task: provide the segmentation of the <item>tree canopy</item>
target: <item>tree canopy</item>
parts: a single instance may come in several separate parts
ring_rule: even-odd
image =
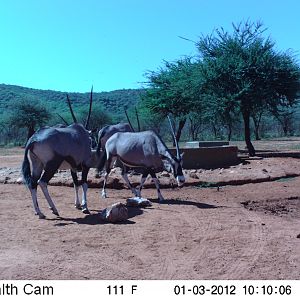
[[[289,52],[279,52],[275,50],[275,43],[269,38],[263,38],[262,34],[265,30],[260,22],[256,23],[245,22],[237,25],[233,25],[233,33],[230,34],[222,29],[216,31],[210,36],[201,38],[197,45],[202,61],[202,70],[203,82],[205,93],[214,96],[219,100],[217,105],[224,105],[229,112],[234,112],[237,108],[243,117],[246,143],[250,155],[255,155],[255,150],[251,142],[250,123],[250,116],[259,110],[266,108],[274,112],[280,110],[280,107],[293,105],[298,98],[300,75],[299,67],[293,55]]]
[[[13,127],[22,128],[26,128],[28,131],[27,135],[27,139],[35,132],[36,128],[45,125],[50,120],[51,116],[50,112],[39,102],[31,99],[24,99],[24,100],[16,102],[11,108],[10,114],[8,118],[9,125]]]
[[[207,36],[202,36],[196,44],[199,54],[196,58],[184,58],[172,63],[168,62],[156,72],[148,72],[149,87],[143,99],[143,105],[155,113],[160,113],[164,116],[170,113],[180,118],[182,128],[188,115],[196,112],[196,115],[203,114],[213,125],[220,121],[228,128],[228,138],[230,139],[232,127],[241,114],[243,120],[245,141],[250,155],[255,155],[255,150],[251,142],[250,117],[257,121],[261,111],[267,110],[276,115],[284,108],[295,104],[299,96],[300,69],[292,51],[281,52],[276,50],[274,42],[268,37],[264,37],[265,29],[261,22],[253,23],[248,21],[233,25],[233,33],[226,31],[222,28],[217,29]]]
[[[179,124],[176,136],[177,140],[180,140],[181,131],[186,121],[187,116],[191,111],[196,110],[195,102],[198,102],[200,93],[197,90],[199,77],[197,77],[197,71],[196,66],[192,60],[193,59],[186,57],[188,58],[181,59],[175,62],[166,62],[163,68],[156,72],[154,71],[147,74],[149,85],[142,98],[142,105],[151,111],[156,114],[160,114],[163,118],[170,114],[179,119]]]

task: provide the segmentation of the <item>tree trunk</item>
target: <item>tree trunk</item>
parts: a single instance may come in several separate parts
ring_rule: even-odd
[[[228,133],[227,138],[228,136],[228,141],[231,141],[232,131],[232,125],[230,124],[228,124]]]
[[[189,125],[190,123],[189,130],[189,138],[190,140],[194,140],[194,131],[195,133],[193,121],[191,117],[189,117],[189,122],[190,120]]]
[[[213,132],[214,134],[214,138],[217,139],[217,129],[215,125],[213,123],[212,125]]]
[[[242,112],[244,123],[244,128],[245,140],[249,155],[250,156],[255,156],[255,150],[251,142],[250,122],[250,113],[247,111]]]
[[[256,141],[260,140],[261,140],[261,139],[259,135],[259,129],[255,124],[255,131],[254,129],[255,133],[255,140],[258,140]]]
[[[259,113],[258,116],[254,116],[253,114],[252,118],[254,125],[255,139],[257,140],[261,140],[259,133],[261,119],[262,117],[262,113]]]
[[[283,125],[282,126],[284,135],[286,138],[289,134],[288,133],[289,130],[288,129],[289,127],[285,119],[283,122]]]

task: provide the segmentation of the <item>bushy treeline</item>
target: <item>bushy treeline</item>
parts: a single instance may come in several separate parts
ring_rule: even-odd
[[[35,89],[12,85],[0,84],[0,145],[23,145],[29,136],[40,127],[47,125],[51,126],[60,123],[64,123],[62,118],[70,124],[73,122],[66,101],[67,92],[60,92],[56,91]],[[96,130],[107,124],[126,121],[124,110],[135,105],[139,101],[140,95],[144,91],[138,89],[124,89],[109,92],[93,93],[93,108],[91,118],[91,128]],[[85,93],[68,93],[70,99],[78,120],[83,121],[87,114],[89,99],[89,92]]]
[[[216,30],[210,35],[200,37],[198,42],[194,42],[199,54],[193,57],[186,57],[173,62],[166,62],[159,70],[148,73],[149,84],[145,94],[142,98],[142,106],[162,119],[170,113],[178,119],[177,128],[177,139],[179,140],[184,129],[189,120],[192,138],[197,138],[197,132],[210,123],[216,138],[220,131],[226,131],[227,139],[231,140],[237,129],[243,128],[243,134],[250,156],[255,155],[255,150],[251,141],[253,133],[258,140],[262,134],[262,125],[269,126],[271,120],[276,120],[281,126],[285,135],[294,133],[297,129],[295,117],[298,113],[297,104],[299,99],[300,81],[300,68],[294,53],[290,50],[284,52],[276,50],[275,43],[268,37],[263,37],[266,30],[260,22],[254,23],[248,21],[233,25],[233,32],[228,32],[221,28]]]

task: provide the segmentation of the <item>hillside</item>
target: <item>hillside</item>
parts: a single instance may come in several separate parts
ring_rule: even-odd
[[[57,112],[61,113],[67,110],[66,101],[66,93],[57,91],[35,89],[12,85],[0,84],[0,111],[3,113],[8,110],[14,101],[25,99],[29,99],[38,100],[48,106],[53,108]],[[116,117],[121,116],[124,118],[124,108],[129,108],[135,105],[138,101],[139,97],[143,90],[135,89],[124,89],[107,92],[93,93],[93,98],[94,104],[101,104],[106,112]],[[80,106],[83,106],[89,102],[89,92],[86,93],[69,93],[69,96],[75,109]]]

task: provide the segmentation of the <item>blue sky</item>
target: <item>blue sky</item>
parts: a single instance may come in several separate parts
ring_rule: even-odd
[[[296,0],[275,1],[265,0],[238,1],[232,0],[104,0],[0,0],[0,35],[1,39],[0,56],[0,83],[13,84],[42,89],[49,89],[70,92],[87,92],[93,84],[96,92],[127,88],[139,88],[146,79],[144,75],[147,70],[158,70],[164,60],[172,61],[186,55],[195,55],[196,51],[194,44],[179,38],[181,36],[197,41],[199,36],[209,34],[216,28],[223,27],[231,31],[231,23],[249,19],[253,21],[261,20],[268,29],[266,34],[271,36],[276,43],[278,50],[286,50],[290,48],[300,55],[300,26],[299,21],[300,1]]]

